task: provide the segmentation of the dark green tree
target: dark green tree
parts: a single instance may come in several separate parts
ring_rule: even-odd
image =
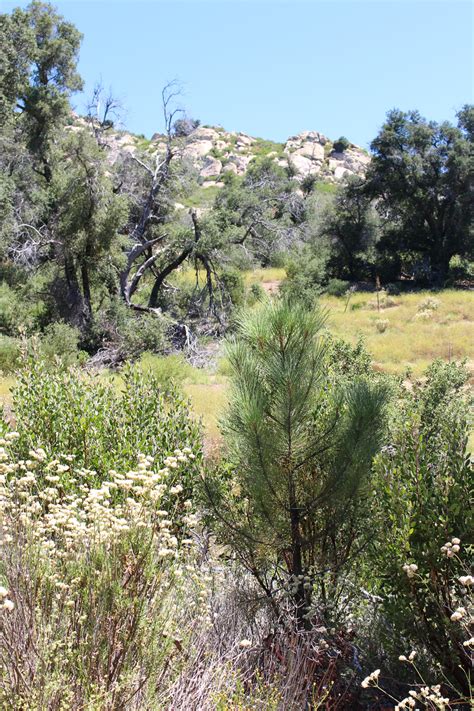
[[[365,189],[364,179],[353,177],[344,185],[340,187],[333,202],[325,211],[322,218],[320,228],[320,235],[327,239],[330,256],[328,263],[328,268],[331,276],[339,278],[352,280],[365,278],[370,275],[371,265],[374,260],[374,249],[378,236],[377,216],[372,204],[372,200]]]
[[[377,200],[376,204],[385,224],[384,236],[380,244],[381,251],[387,253],[401,252],[408,256],[405,260],[405,268],[415,274],[412,263],[418,261],[431,281],[442,283],[446,277],[451,257],[455,255],[466,256],[472,248],[470,233],[472,222],[472,184],[473,148],[469,107],[465,107],[459,116],[459,126],[455,127],[446,122],[440,124],[427,121],[417,112],[390,111],[380,132],[371,145],[373,155],[368,174],[368,190]]]

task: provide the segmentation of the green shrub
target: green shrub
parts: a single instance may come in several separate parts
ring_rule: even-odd
[[[455,281],[466,280],[474,280],[474,262],[470,261],[466,258],[462,257],[458,255],[454,255],[449,262],[448,280],[455,282]]]
[[[73,455],[77,464],[95,471],[101,481],[110,469],[128,470],[133,467],[138,453],[154,456],[159,452],[163,456],[173,453],[174,449],[189,445],[195,453],[200,451],[200,428],[190,413],[188,404],[178,392],[172,391],[165,393],[156,376],[152,372],[126,366],[121,382],[85,373],[75,368],[52,370],[42,361],[32,356],[25,363],[12,394],[17,430],[20,435],[18,442],[19,452],[27,457],[30,447],[41,446],[51,457],[64,452]]]
[[[333,150],[339,153],[342,153],[350,147],[350,143],[348,139],[344,136],[342,136],[334,142],[333,146]]]
[[[20,358],[20,340],[7,336],[0,335],[0,374],[7,374],[13,372],[18,366]]]
[[[222,272],[219,277],[223,288],[230,298],[233,306],[243,306],[245,299],[245,290],[244,281],[241,273],[235,269],[229,268]]]
[[[179,387],[184,380],[192,374],[192,368],[181,355],[174,354],[165,356],[158,356],[154,354],[146,352],[142,354],[137,366],[145,373],[151,373],[158,383],[164,390],[168,391],[175,385]]]
[[[330,279],[327,285],[325,290],[327,294],[338,297],[345,295],[349,287],[350,286],[348,282],[338,279]]]
[[[469,555],[474,525],[473,512],[468,503],[472,494],[472,468],[467,452],[469,425],[469,401],[462,389],[469,375],[464,367],[437,361],[426,371],[426,380],[415,383],[413,390],[406,393],[394,409],[390,436],[387,444],[375,460],[376,479],[372,504],[374,520],[377,524],[371,555],[372,581],[377,578],[382,601],[382,612],[391,626],[386,626],[383,644],[404,650],[408,646],[427,651],[453,685],[466,693],[470,666],[468,650],[463,644],[465,632],[451,619],[458,598],[463,595],[459,580],[464,568],[458,556],[449,557],[442,548],[453,538],[459,538],[464,551]]]
[[[247,305],[251,306],[260,301],[265,297],[265,291],[260,283],[255,283],[250,286],[248,293],[247,300]]]
[[[60,359],[64,365],[73,365],[82,362],[87,358],[87,354],[79,350],[78,345],[81,337],[80,330],[63,322],[55,322],[48,325],[45,329],[40,341],[40,350],[43,357],[48,361],[53,361],[56,357]]]

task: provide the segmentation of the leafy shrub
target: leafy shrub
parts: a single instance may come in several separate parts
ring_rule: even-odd
[[[41,329],[47,315],[47,308],[43,299],[39,297],[34,291],[42,285],[38,278],[30,277],[23,288],[13,289],[5,282],[0,283],[0,329],[9,335],[17,335],[20,330],[25,330],[29,332]]]
[[[466,258],[462,257],[459,255],[454,255],[449,262],[448,280],[453,282],[463,280],[474,280],[474,262],[470,261]]]
[[[78,346],[81,336],[79,329],[62,322],[53,322],[47,326],[40,340],[40,347],[41,355],[48,361],[52,362],[55,357],[59,358],[64,365],[73,365],[85,361],[87,354],[79,350]]]
[[[375,460],[376,483],[373,501],[375,519],[378,523],[377,543],[372,549],[372,564],[383,600],[383,613],[391,623],[384,641],[388,649],[393,644],[402,648],[408,644],[428,651],[454,686],[466,693],[470,663],[463,633],[451,618],[462,590],[453,591],[451,581],[463,576],[463,566],[457,557],[446,554],[446,541],[459,537],[467,552],[472,544],[473,512],[466,506],[472,486],[472,467],[467,454],[469,401],[462,389],[468,375],[464,367],[437,361],[427,370],[426,380],[415,384],[413,390],[407,393],[394,410],[389,442]]]
[[[192,368],[181,355],[176,355],[158,356],[151,353],[143,353],[138,363],[138,367],[145,373],[151,373],[162,389],[169,391],[174,386],[180,386],[183,380],[189,376],[192,371]]]
[[[150,371],[145,373],[138,368],[125,367],[121,382],[87,374],[77,369],[51,371],[45,363],[32,357],[26,362],[19,375],[13,394],[13,403],[17,429],[20,435],[17,445],[18,451],[26,456],[32,446],[41,446],[51,457],[64,452],[74,456],[77,464],[95,471],[99,480],[107,476],[109,469],[127,469],[133,467],[137,453],[154,456],[159,452],[165,457],[179,447],[190,446],[197,453],[200,449],[200,427],[191,416],[187,402],[176,391],[165,393],[158,380]]]
[[[228,268],[228,269],[222,272],[219,277],[223,288],[230,298],[233,306],[239,306],[243,305],[245,298],[245,292],[244,281],[241,273],[235,269]]]
[[[417,308],[418,312],[429,311],[433,311],[438,309],[440,305],[440,301],[433,297],[427,297],[419,304]]]
[[[173,125],[173,134],[177,137],[186,137],[190,135],[194,130],[200,126],[200,120],[189,118],[182,118],[176,120]]]
[[[0,655],[3,661],[0,671],[0,707],[5,708],[49,708],[96,709],[103,708],[130,709],[149,708],[148,702],[163,679],[172,650],[177,611],[176,598],[190,596],[199,572],[193,564],[189,534],[196,520],[177,480],[188,480],[187,467],[194,467],[191,449],[177,450],[173,456],[152,458],[138,454],[132,470],[110,471],[108,480],[97,488],[94,473],[79,466],[69,454],[49,459],[42,448],[32,447],[27,470],[15,457],[15,433],[8,433],[2,446],[0,518],[5,532],[0,549]],[[206,608],[202,601],[194,608],[195,615]],[[180,582],[186,569],[186,591]]]
[[[260,283],[255,283],[250,286],[248,293],[247,300],[247,304],[250,306],[254,305],[257,302],[262,300],[265,296],[265,291]]]
[[[311,255],[304,251],[299,257],[288,262],[286,266],[287,279],[281,284],[280,289],[283,296],[303,302],[308,306],[314,305],[316,299],[322,292],[326,274],[326,262],[324,257]]]
[[[0,374],[5,374],[12,373],[18,366],[20,358],[20,340],[7,336],[0,335]]]
[[[388,329],[389,325],[389,321],[385,319],[378,319],[375,323],[376,328],[379,333],[383,333]]]
[[[349,283],[345,281],[338,279],[330,279],[325,289],[327,294],[333,296],[339,297],[345,295],[349,287]]]
[[[339,153],[342,153],[350,147],[350,143],[348,139],[344,136],[342,136],[334,142],[333,146],[333,150]]]

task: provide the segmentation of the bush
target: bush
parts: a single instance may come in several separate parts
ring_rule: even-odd
[[[93,352],[104,346],[116,349],[118,353],[118,360],[133,360],[139,357],[143,352],[164,353],[168,345],[167,333],[168,323],[164,317],[150,313],[138,313],[130,309],[121,300],[113,300],[105,311],[101,313],[97,321],[87,335],[87,349]]]
[[[342,153],[349,148],[351,144],[350,143],[348,139],[344,136],[342,136],[336,141],[335,141],[333,145],[333,149],[335,152]]]
[[[168,391],[175,386],[179,387],[185,378],[189,377],[192,372],[192,368],[181,355],[176,355],[158,356],[151,353],[143,353],[137,365],[145,373],[151,373],[163,390]]]
[[[40,341],[40,347],[41,355],[48,361],[52,362],[57,356],[64,365],[73,365],[85,361],[87,354],[79,350],[78,345],[81,337],[80,330],[63,322],[55,322],[48,325],[45,329]]]
[[[440,301],[438,299],[431,297],[427,297],[419,304],[417,308],[418,312],[429,311],[433,311],[438,309],[440,305]]]
[[[348,282],[338,279],[330,279],[327,285],[325,290],[328,295],[333,296],[339,297],[345,295],[349,287],[350,286]]]
[[[448,281],[454,282],[459,281],[466,280],[470,281],[474,280],[474,263],[468,259],[460,256],[461,255],[454,255],[451,259],[449,263]]]
[[[17,445],[18,452],[27,457],[30,447],[41,446],[51,458],[64,452],[73,455],[77,464],[95,471],[98,480],[106,479],[109,469],[128,469],[134,466],[137,452],[151,456],[172,454],[175,448],[189,446],[197,453],[200,449],[200,428],[190,414],[188,404],[176,391],[165,393],[158,380],[151,372],[144,373],[139,368],[125,367],[121,381],[91,375],[74,368],[51,371],[43,361],[31,356],[23,366],[12,394],[17,429],[20,435]]]
[[[20,358],[20,340],[7,336],[0,335],[0,374],[5,374],[12,373],[18,366]]]
[[[2,481],[0,503],[0,520],[7,533],[0,548],[0,658],[0,706],[4,709],[126,709],[152,708],[148,702],[163,683],[173,648],[179,610],[176,601],[192,595],[193,588],[198,588],[199,571],[195,565],[189,533],[196,520],[189,501],[184,499],[175,479],[189,480],[188,468],[193,469],[192,451],[186,448],[167,458],[158,451],[156,460],[136,453],[133,470],[109,471],[108,479],[98,488],[92,472],[83,470],[68,454],[50,459],[41,447],[32,447],[27,471],[15,455],[15,433],[7,433],[2,450]],[[195,616],[205,612],[203,600],[194,607]],[[179,582],[186,570],[186,584]],[[128,442],[133,450],[133,437]]]
[[[221,273],[219,277],[223,288],[231,300],[233,306],[243,306],[245,299],[245,292],[244,281],[241,273],[235,269],[229,268]]]
[[[473,543],[472,534],[474,529],[473,512],[467,505],[472,487],[472,467],[467,453],[469,401],[462,389],[469,375],[464,367],[437,361],[426,371],[426,380],[415,383],[413,390],[407,393],[394,410],[390,436],[387,444],[375,460],[376,483],[373,500],[373,509],[378,525],[377,543],[371,549],[371,564],[382,600],[382,613],[392,625],[386,628],[387,637],[380,641],[389,649],[392,644],[403,650],[407,645],[427,651],[455,687],[468,694],[469,651],[464,645],[464,633],[451,617],[458,604],[462,604],[463,593],[458,581],[464,569],[459,557],[446,554],[446,542],[459,537],[466,552]]]
[[[389,321],[385,319],[380,319],[375,322],[375,324],[376,328],[379,333],[383,333],[388,329],[389,325]]]
[[[248,291],[247,300],[247,305],[251,306],[265,298],[265,291],[260,283],[255,283],[250,286]]]

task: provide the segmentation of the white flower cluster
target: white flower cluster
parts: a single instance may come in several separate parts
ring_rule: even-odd
[[[14,604],[12,600],[8,599],[9,591],[4,587],[0,585],[0,610],[12,611],[14,608]]]
[[[361,682],[361,686],[364,688],[368,688],[370,686],[377,686],[378,684],[378,680],[380,673],[380,669],[377,669],[368,676]]]
[[[449,698],[443,697],[441,693],[441,685],[435,685],[433,686],[423,686],[418,690],[409,690],[409,695],[395,706],[395,711],[403,709],[416,708],[417,702],[421,702],[426,707],[438,709],[443,711],[449,707]]]
[[[418,567],[416,564],[412,563],[413,564],[405,564],[403,565],[403,569],[405,572],[408,578],[413,578],[417,572],[418,571]]]
[[[461,542],[459,538],[455,537],[446,543],[441,547],[441,551],[449,558],[454,557],[460,550],[460,546]]]
[[[46,453],[40,448],[30,451],[28,460],[15,461],[8,453],[8,446],[17,436],[10,432],[0,443],[0,520],[3,525],[0,529],[0,543],[7,543],[13,539],[8,531],[21,529],[28,532],[26,538],[35,545],[38,555],[53,564],[65,559],[73,559],[78,552],[84,553],[97,544],[109,546],[132,529],[147,528],[153,537],[159,559],[178,558],[178,541],[173,532],[174,500],[183,490],[182,485],[170,481],[172,470],[176,470],[194,456],[190,449],[175,450],[174,455],[166,458],[162,468],[155,467],[153,457],[139,454],[136,469],[123,474],[112,470],[108,472],[108,479],[98,486],[96,472],[81,468],[74,469],[71,464],[72,456],[62,456],[48,463]],[[186,514],[179,520],[187,526],[194,526],[197,518],[191,513],[192,503],[187,500],[184,504]],[[170,501],[169,511],[162,508],[163,499]],[[187,539],[188,544],[192,544],[192,539]]]
[[[415,651],[412,651],[407,658],[405,655],[400,655],[399,657],[399,661],[406,662],[413,662],[414,658],[415,660],[416,653]]]

